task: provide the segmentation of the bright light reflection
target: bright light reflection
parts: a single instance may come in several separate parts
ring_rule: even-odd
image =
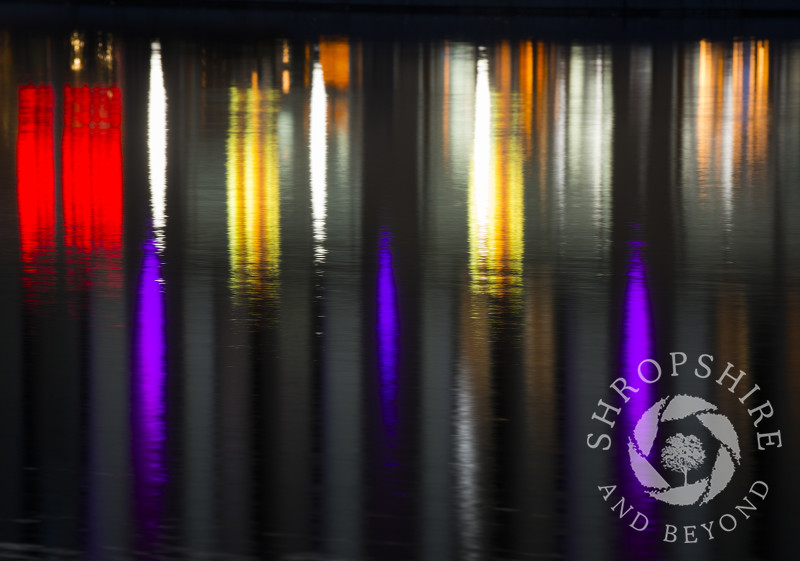
[[[496,295],[507,295],[521,286],[521,266],[524,247],[523,233],[524,223],[524,194],[523,107],[525,102],[518,93],[512,92],[511,73],[511,50],[506,44],[500,52],[498,88],[494,101],[490,90],[488,61],[482,58],[477,63],[471,179],[469,197],[470,272],[473,290],[480,292],[487,291]]]
[[[733,83],[734,77],[729,73],[725,73],[723,84],[722,131],[721,140],[721,160],[720,164],[721,170],[721,191],[724,215],[724,227],[726,231],[730,231],[732,219],[733,203],[732,193],[733,185],[734,123],[734,106]],[[737,51],[734,46],[734,65]]]
[[[159,250],[153,236],[143,244],[143,257],[138,290],[138,307],[136,317],[135,365],[133,374],[133,456],[137,522],[141,538],[145,540],[145,547],[150,548],[156,543],[161,527],[160,521],[164,502],[164,490],[168,477],[165,458],[167,428],[166,423],[166,356],[163,283]]]
[[[326,251],[324,247],[326,224],[327,186],[326,182],[327,160],[327,96],[325,90],[323,70],[321,63],[315,63],[313,68],[312,77],[310,109],[310,138],[309,142],[310,162],[311,200],[312,213],[315,262],[320,263],[324,260]]]
[[[602,54],[598,54],[594,62],[594,104],[593,111],[594,119],[591,127],[592,143],[591,148],[593,165],[592,169],[594,202],[593,217],[595,226],[599,227],[603,219],[603,198],[604,165],[610,157],[603,148],[610,145],[606,137],[606,133],[604,109],[604,83],[603,60]]]
[[[469,196],[470,230],[469,234],[470,246],[470,270],[474,279],[485,279],[485,267],[489,252],[489,229],[493,212],[493,195],[494,187],[492,174],[491,115],[491,96],[489,87],[488,62],[484,57],[477,62],[477,76],[476,80],[471,187]]]
[[[252,73],[250,88],[230,87],[229,124],[227,143],[226,180],[228,223],[228,236],[232,283],[235,293],[245,290],[251,295],[276,295],[279,284],[280,252],[280,172],[277,133],[277,92],[273,89],[260,89],[257,73]]]
[[[164,229],[166,225],[166,178],[167,156],[167,101],[163,75],[160,43],[156,41],[151,46],[149,99],[148,104],[148,141],[149,169],[152,215],[156,246],[159,251],[163,251],[165,247]]]
[[[559,231],[563,231],[565,216],[566,166],[566,133],[567,121],[566,62],[563,57],[557,61],[555,106],[554,110],[555,116],[554,145],[554,177],[556,201]]]
[[[55,246],[55,184],[53,142],[53,112],[55,95],[52,86],[46,85],[38,86],[26,85],[19,88],[18,132],[16,149],[17,165],[17,210],[19,221],[19,232],[22,258],[27,272],[32,263],[45,255],[52,259]]]

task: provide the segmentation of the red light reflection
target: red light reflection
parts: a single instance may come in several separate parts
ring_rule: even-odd
[[[53,259],[55,247],[55,189],[54,176],[53,123],[54,92],[51,86],[24,85],[19,87],[19,123],[17,143],[17,197],[22,259],[28,273],[32,265]]]
[[[121,127],[121,90],[117,87],[64,86],[64,130],[62,142],[62,194],[64,225],[64,240],[71,263],[78,266],[79,272],[85,269],[85,261],[91,254],[96,264],[112,263],[121,257],[123,225]]]

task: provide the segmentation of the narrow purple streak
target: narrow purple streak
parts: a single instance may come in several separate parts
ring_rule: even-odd
[[[148,546],[152,546],[157,536],[163,503],[163,492],[167,477],[165,462],[166,428],[166,378],[164,300],[160,259],[154,238],[150,238],[143,245],[143,256],[138,293],[138,306],[136,317],[132,407],[133,456],[135,488],[136,517],[141,536]]]
[[[625,294],[621,354],[621,362],[622,370],[619,375],[624,377],[631,386],[640,388],[638,392],[629,394],[631,398],[623,409],[621,423],[628,435],[632,435],[635,424],[646,410],[653,404],[655,391],[650,384],[643,383],[639,377],[638,370],[639,364],[645,359],[654,358],[653,330],[647,269],[644,254],[645,244],[637,240],[628,242],[629,255]],[[646,495],[631,468],[626,439],[624,445],[620,447],[619,460],[621,473],[625,474],[621,479],[622,496],[629,500],[633,500],[637,509],[649,519],[648,535],[642,535],[637,532],[630,539],[629,546],[638,551],[642,558],[650,558],[651,543],[649,535],[657,525],[655,518],[657,514],[653,499]],[[651,376],[650,370],[643,370],[646,376]]]
[[[626,379],[633,381],[638,379],[638,364],[646,358],[651,358],[652,340],[649,296],[647,286],[647,273],[642,251],[644,244],[639,241],[630,241],[629,246],[629,262],[625,298],[623,342],[623,373]]]
[[[389,446],[395,447],[396,432],[398,420],[397,402],[399,349],[398,337],[399,333],[397,295],[394,274],[394,266],[392,252],[392,237],[387,231],[381,231],[378,249],[378,267],[376,293],[377,315],[377,349],[380,380],[379,386],[381,407],[382,422]]]

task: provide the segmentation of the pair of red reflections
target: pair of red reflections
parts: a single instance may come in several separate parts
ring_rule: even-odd
[[[63,130],[61,142],[61,201],[64,245],[68,252],[93,256],[97,260],[115,259],[121,255],[122,237],[122,160],[121,137],[122,106],[121,91],[117,86],[81,87],[65,86],[63,93]],[[26,266],[42,265],[54,258],[57,228],[57,209],[55,159],[55,114],[56,100],[53,86],[47,85],[26,85],[19,88],[19,121],[17,145],[17,193],[22,259]]]

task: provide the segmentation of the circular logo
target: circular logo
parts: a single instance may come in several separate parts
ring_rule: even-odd
[[[629,457],[634,474],[651,497],[672,505],[690,505],[707,503],[726,488],[741,460],[738,436],[728,417],[716,412],[717,407],[703,399],[688,395],[676,395],[661,399],[644,412],[635,425],[633,433],[628,442]],[[701,465],[706,459],[705,451],[700,440],[694,435],[675,434],[669,437],[658,452],[653,449],[662,423],[695,417],[720,444],[710,474],[690,483],[688,479],[689,472]],[[682,485],[670,485],[653,464],[659,461],[664,468],[680,473],[684,476]]]

